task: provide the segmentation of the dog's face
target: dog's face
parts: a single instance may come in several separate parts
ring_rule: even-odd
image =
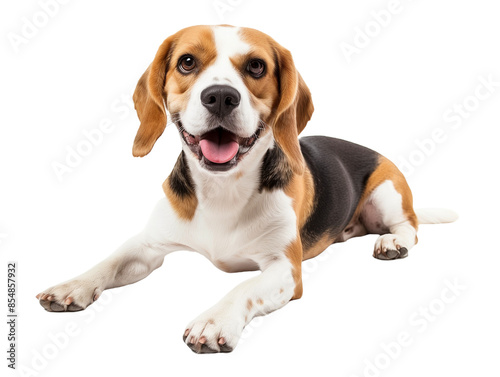
[[[272,133],[287,157],[293,169],[299,172],[304,168],[297,137],[311,116],[313,108],[309,90],[296,70],[290,53],[265,34],[253,29],[224,26],[195,26],[182,30],[165,40],[159,49],[153,62],[141,78],[133,95],[141,125],[135,140],[133,152],[135,156],[144,156],[151,150],[156,140],[163,132],[167,120],[165,106],[179,130],[185,152],[199,163],[202,169],[213,173],[231,171],[244,159],[249,157],[255,144],[266,134]]]

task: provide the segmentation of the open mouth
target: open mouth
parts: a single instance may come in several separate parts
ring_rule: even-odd
[[[233,133],[222,127],[218,127],[210,131],[199,136],[191,135],[180,125],[181,134],[184,140],[191,150],[198,158],[203,166],[209,170],[218,171],[226,171],[234,167],[253,146],[258,139],[262,129],[260,127],[251,137],[243,138]]]

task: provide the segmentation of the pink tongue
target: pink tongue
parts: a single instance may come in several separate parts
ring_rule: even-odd
[[[229,132],[217,129],[205,135],[203,139],[200,141],[200,145],[203,155],[210,161],[214,163],[225,163],[234,158],[238,151],[239,145],[234,139],[234,135]]]

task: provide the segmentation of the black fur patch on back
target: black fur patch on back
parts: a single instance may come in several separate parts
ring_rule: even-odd
[[[371,149],[343,140],[321,136],[312,136],[300,138],[300,144],[303,155],[313,177],[315,189],[315,201],[313,211],[301,230],[301,237],[305,250],[327,233],[333,238],[343,231],[354,214],[369,177],[378,165],[380,155]]]
[[[277,143],[275,143],[274,147],[266,152],[261,168],[261,177],[259,189],[259,193],[265,190],[272,191],[276,189],[282,189],[286,187],[292,179],[293,173],[290,165],[284,153]]]
[[[192,180],[190,170],[188,165],[186,159],[184,151],[182,151],[168,179],[168,182],[171,189],[179,198],[183,198],[187,196],[194,195],[195,191],[194,184]]]

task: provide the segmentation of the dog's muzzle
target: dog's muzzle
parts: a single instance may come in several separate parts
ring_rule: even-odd
[[[198,158],[202,167],[212,171],[226,171],[235,166],[252,147],[258,139],[263,127],[259,127],[254,134],[249,137],[243,137],[236,134],[237,131],[233,128],[231,113],[239,106],[241,97],[239,92],[233,87],[226,85],[213,85],[208,87],[201,92],[200,99],[203,106],[208,110],[210,114],[207,127],[208,131],[200,135],[193,135],[184,129],[181,122],[177,122],[180,131],[183,139],[191,150]]]
[[[259,128],[251,137],[243,138],[229,131],[222,127],[218,127],[215,129],[198,136],[193,135],[184,130],[181,125],[180,131],[183,139],[192,152],[195,154],[203,167],[212,171],[227,171],[234,167],[249,151],[256,142],[263,128]]]

